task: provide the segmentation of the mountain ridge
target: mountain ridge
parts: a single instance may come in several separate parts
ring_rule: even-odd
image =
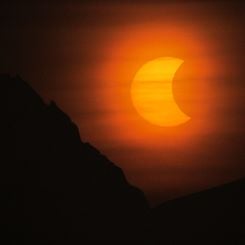
[[[52,100],[48,105],[42,99],[29,85],[18,76],[14,77],[5,74],[0,76],[0,108],[3,116],[0,122],[1,147],[0,162],[0,222],[3,234],[0,238],[0,244],[57,244],[83,243],[103,241],[119,244],[137,243],[144,244],[223,244],[228,242],[232,244],[245,244],[245,178],[208,189],[172,200],[166,202],[154,208],[150,208],[143,192],[129,183],[123,171],[93,146],[89,143],[81,140],[78,127]]]
[[[79,130],[69,117],[52,102],[48,106],[28,84],[18,77],[11,77],[7,75],[0,75],[1,95],[1,106],[3,118],[1,122],[1,140],[4,145],[1,168],[1,185],[5,195],[2,195],[2,203],[5,207],[2,224],[15,234],[21,234],[29,243],[38,243],[43,239],[51,244],[66,244],[64,235],[75,241],[92,240],[140,240],[139,232],[145,229],[145,225],[149,210],[149,205],[143,193],[137,188],[128,183],[122,170],[110,161],[89,143],[85,143],[80,139]]]
[[[195,193],[168,201],[156,207],[152,213],[154,222],[153,227],[153,233],[155,238],[159,241],[168,244],[180,244],[184,243],[191,244],[244,244],[245,240],[245,178],[241,178],[241,179]],[[163,231],[166,236],[162,237]]]

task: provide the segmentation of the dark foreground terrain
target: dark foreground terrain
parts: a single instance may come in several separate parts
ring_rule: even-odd
[[[82,142],[79,135],[78,129],[68,116],[63,112],[52,102],[47,106],[35,91],[25,82],[20,78],[7,75],[0,75],[0,106],[2,118],[0,124],[1,137],[0,174],[1,200],[0,219],[2,230],[0,238],[0,244],[86,244],[97,241],[113,241],[113,244],[221,244],[227,242],[231,244],[245,244],[245,179],[165,203],[154,209],[150,209],[143,192],[128,183],[121,169],[114,164],[88,143]]]

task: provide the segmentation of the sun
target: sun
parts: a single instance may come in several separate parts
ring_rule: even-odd
[[[173,79],[175,74],[178,69],[184,62],[182,59],[171,57],[161,57],[150,61],[144,64],[137,72],[133,80],[131,88],[131,95],[134,107],[139,114],[147,121],[155,125],[163,127],[172,127],[180,125],[190,120],[190,117],[185,114],[179,107],[176,102],[173,95],[172,84]]]

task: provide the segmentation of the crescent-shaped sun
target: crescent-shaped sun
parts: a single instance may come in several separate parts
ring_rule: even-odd
[[[184,61],[180,59],[171,57],[160,57],[162,58],[155,59],[146,63],[139,69],[134,78],[132,84],[131,89],[131,93],[133,104],[137,111],[144,119],[153,124],[164,127],[170,127],[177,126],[186,122],[190,120],[190,117],[185,114],[179,107],[176,102],[173,95],[172,85],[172,81],[176,72]]]

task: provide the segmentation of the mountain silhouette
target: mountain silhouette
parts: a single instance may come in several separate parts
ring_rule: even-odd
[[[1,229],[0,244],[60,244],[89,244],[89,242],[102,241],[115,244],[194,244],[245,244],[245,178],[241,180],[170,201],[151,209],[142,191],[128,183],[121,169],[99,152],[96,148],[80,139],[79,130],[67,115],[53,103],[45,104],[38,94],[24,81],[20,78],[2,74],[0,78],[1,93],[0,102],[2,118],[0,122],[1,139],[0,170],[1,204],[0,215]]]
[[[241,180],[197,193],[174,200],[169,201],[159,206],[153,210],[153,221],[154,219],[153,232],[154,236],[158,242],[158,244],[245,244],[245,179],[241,179]]]
[[[90,240],[117,240],[116,244],[121,241],[127,241],[143,239],[142,234],[148,234],[145,231],[150,208],[142,192],[128,183],[121,169],[115,165],[90,144],[81,141],[78,129],[68,116],[57,107],[53,101],[47,106],[36,92],[25,82],[20,78],[7,75],[0,75],[1,95],[1,138],[2,146],[0,171],[1,191],[1,222],[4,228],[1,244],[78,244]]]

